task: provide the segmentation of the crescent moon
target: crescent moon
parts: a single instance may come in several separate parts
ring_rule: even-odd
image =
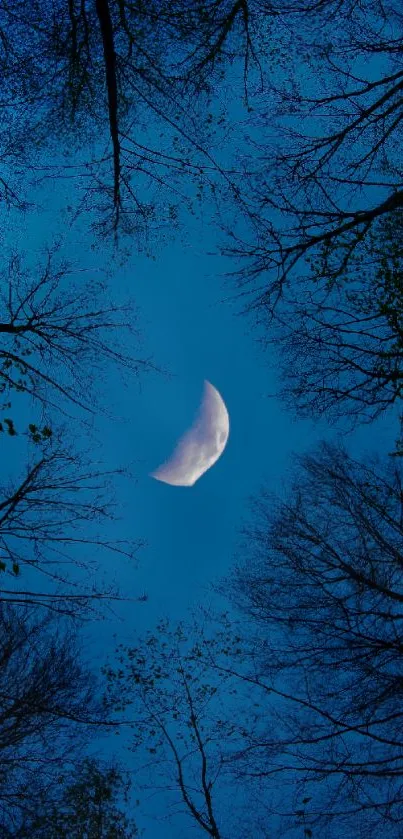
[[[174,486],[193,486],[198,479],[210,468],[214,465],[225,449],[229,434],[229,415],[223,399],[217,389],[205,380],[203,397],[198,414],[192,426],[179,441],[170,458],[154,471],[150,473],[151,477]]]

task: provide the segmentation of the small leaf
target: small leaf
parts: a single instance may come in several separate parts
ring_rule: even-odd
[[[7,431],[10,436],[14,436],[16,435],[16,431],[15,429],[13,420],[9,418],[5,418],[4,421],[7,427]]]

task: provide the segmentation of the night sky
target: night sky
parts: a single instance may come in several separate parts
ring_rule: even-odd
[[[85,627],[86,654],[96,670],[114,650],[113,633],[119,641],[135,642],[136,635],[153,628],[160,616],[184,620],[198,603],[217,603],[210,586],[229,572],[238,543],[240,527],[248,515],[248,501],[264,485],[281,493],[293,464],[293,454],[305,450],[321,438],[334,436],[337,432],[322,421],[296,421],[273,395],[278,388],[275,359],[260,344],[251,316],[241,316],[242,303],[225,276],[230,264],[218,256],[208,256],[218,245],[212,227],[193,224],[192,240],[184,245],[179,241],[159,250],[155,261],[134,252],[124,265],[108,264],[115,295],[122,299],[129,296],[136,301],[141,338],[140,357],[151,357],[160,371],[143,373],[126,387],[112,370],[110,380],[98,383],[109,414],[96,414],[91,436],[94,455],[111,468],[122,466],[131,470],[132,478],[118,485],[119,523],[113,534],[125,539],[143,540],[136,565],[117,559],[115,568],[105,567],[107,581],[113,575],[124,598],[136,598],[147,593],[148,601],[118,604],[114,608],[116,617]],[[227,446],[219,461],[191,488],[172,487],[149,478],[149,472],[169,456],[177,439],[190,427],[201,400],[204,378],[219,389],[230,414],[230,434]],[[48,203],[35,219],[27,215],[24,225],[10,232],[10,240],[23,242],[28,254],[38,253],[51,232],[49,221],[62,198],[53,184],[49,188]],[[388,451],[397,427],[392,411],[385,420],[345,437],[353,451],[365,451],[365,447]],[[186,838],[189,821],[181,819],[172,825],[135,816],[145,826],[147,839]],[[105,258],[101,249],[89,254],[83,234],[78,227],[73,250],[66,236],[65,247],[78,266],[103,267]],[[5,440],[4,450],[10,466],[15,467],[16,440]],[[100,744],[102,754],[116,751],[116,738]],[[162,798],[145,803],[147,812],[160,811]],[[130,768],[136,761],[122,749],[122,758]]]
[[[142,379],[140,392],[137,387],[122,393],[117,382],[110,396],[117,413],[125,417],[108,443],[106,426],[100,418],[96,428],[111,462],[132,463],[136,479],[123,500],[125,508],[122,531],[145,539],[146,544],[139,554],[139,568],[132,570],[126,567],[119,579],[123,595],[149,594],[147,602],[118,609],[124,620],[112,629],[133,644],[137,632],[152,627],[160,615],[183,619],[198,602],[217,602],[209,586],[229,571],[239,540],[239,530],[248,513],[248,500],[264,485],[281,492],[293,467],[293,454],[305,450],[321,438],[334,436],[336,432],[322,421],[295,421],[272,394],[277,386],[273,360],[258,345],[247,318],[236,315],[240,308],[236,300],[221,302],[229,294],[224,282],[225,260],[203,256],[200,243],[207,252],[215,242],[202,227],[193,246],[183,250],[179,244],[164,252],[154,264],[133,257],[123,271],[119,284],[133,284],[147,343],[156,361],[168,369],[173,376],[150,374]],[[148,472],[169,455],[177,438],[190,426],[200,401],[204,377],[213,383],[224,397],[230,416],[230,436],[226,449],[216,464],[191,488],[172,487],[149,478]],[[388,451],[397,426],[391,414],[386,420],[345,437],[354,452],[367,447]],[[177,838],[189,836],[190,822],[180,818],[171,828],[167,822],[145,822],[149,839]],[[113,627],[103,625],[96,630],[97,638],[106,637]],[[146,809],[159,811],[162,799],[149,801]]]
[[[185,236],[156,249],[155,261],[133,251],[121,265],[110,247],[89,252],[85,226],[80,222],[65,236],[64,247],[78,267],[103,268],[107,262],[111,284],[120,297],[131,296],[138,308],[138,327],[142,337],[138,355],[151,358],[160,371],[146,372],[123,388],[119,374],[111,372],[110,380],[97,383],[108,406],[108,415],[96,414],[90,442],[107,467],[123,466],[131,470],[132,478],[119,485],[119,537],[144,541],[135,566],[118,560],[113,572],[123,597],[134,598],[147,593],[147,601],[116,605],[116,618],[86,628],[87,652],[96,667],[113,648],[113,632],[122,640],[134,640],[137,634],[153,627],[158,617],[184,618],[199,601],[215,600],[210,585],[228,573],[239,541],[239,530],[248,513],[248,500],[264,485],[279,492],[286,484],[294,453],[305,451],[321,438],[335,436],[336,430],[322,421],[295,421],[274,395],[278,389],[275,358],[259,344],[259,332],[254,328],[252,315],[240,315],[244,300],[237,299],[235,285],[224,276],[234,266],[218,255],[219,241],[206,205],[201,222],[193,221]],[[191,488],[172,487],[149,478],[149,473],[169,456],[177,439],[188,429],[198,409],[205,378],[220,391],[230,416],[230,435],[226,449],[216,464]],[[55,212],[67,198],[58,184],[50,182],[42,192],[42,209],[33,217],[28,213],[15,230],[10,217],[8,245],[22,240],[29,253],[35,253],[63,229],[63,221],[54,222]],[[384,420],[350,435],[346,441],[353,451],[365,451],[365,447],[388,451],[397,432],[393,412]],[[147,821],[146,839],[187,836],[186,829]],[[14,440],[2,443],[8,467],[15,466]],[[158,800],[148,808],[159,808]],[[337,433],[345,433],[339,423]]]
[[[85,653],[95,670],[114,651],[114,633],[119,641],[134,643],[138,634],[153,628],[160,616],[184,620],[197,603],[217,603],[210,585],[229,572],[237,546],[240,528],[248,513],[248,501],[264,485],[279,492],[286,485],[295,452],[303,452],[321,438],[334,436],[336,432],[323,421],[295,421],[273,395],[278,388],[275,359],[259,345],[251,316],[240,316],[242,305],[225,276],[229,261],[207,254],[217,248],[217,239],[207,223],[193,226],[192,241],[161,247],[155,261],[134,252],[124,265],[108,265],[116,295],[133,297],[137,305],[142,357],[151,357],[161,372],[145,372],[125,388],[114,371],[107,383],[99,382],[109,415],[97,414],[91,434],[94,455],[111,468],[122,466],[130,469],[133,477],[118,486],[119,518],[118,537],[144,541],[136,565],[117,559],[115,567],[105,566],[106,578],[114,577],[124,598],[136,598],[147,593],[147,601],[115,605],[115,617],[85,627]],[[230,434],[227,446],[219,461],[191,488],[172,487],[150,478],[148,473],[168,457],[176,441],[190,426],[201,400],[204,378],[217,387],[224,399],[230,415]],[[23,241],[29,255],[38,252],[51,233],[48,223],[60,199],[54,184],[49,189],[49,202],[34,220],[28,215],[18,230],[10,230],[10,242]],[[186,839],[190,822],[182,817],[170,824],[143,817],[143,805],[148,814],[160,813],[164,797],[142,802],[142,812],[134,814],[149,839]],[[397,429],[393,412],[384,420],[345,438],[353,451],[365,451],[365,447],[388,451]],[[104,257],[100,249],[89,255],[81,230],[76,231],[73,258],[77,266],[104,266]],[[14,469],[17,440],[6,440],[3,447],[8,465]],[[129,769],[135,767],[135,758],[125,752],[122,736],[118,752]],[[100,742],[100,754],[116,753],[116,739]],[[132,794],[137,797],[135,775]],[[66,254],[72,246],[66,237]]]

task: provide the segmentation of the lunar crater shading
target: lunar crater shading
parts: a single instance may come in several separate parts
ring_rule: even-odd
[[[203,398],[199,411],[195,420],[191,427],[179,441],[170,458],[154,471],[150,473],[151,477],[174,486],[193,486],[200,477],[215,464],[223,452],[227,443],[229,434],[229,415],[223,399],[217,389],[205,380]]]

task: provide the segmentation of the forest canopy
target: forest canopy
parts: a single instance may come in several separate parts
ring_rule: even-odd
[[[398,839],[402,836],[403,760],[401,727],[403,563],[402,397],[403,377],[403,10],[398,0],[160,0],[0,0],[0,207],[3,244],[0,272],[0,653],[0,832],[7,839],[129,839],[143,834],[133,807],[153,805],[158,819],[172,819],[174,828],[220,839],[379,837]],[[148,598],[135,579],[142,527],[141,511],[130,511],[139,537],[127,536],[122,520],[123,481],[134,482],[131,470],[115,458],[121,418],[114,414],[108,382],[130,393],[132,416],[138,409],[133,384],[165,373],[165,360],[144,349],[137,275],[121,288],[118,268],[145,255],[153,260],[174,237],[181,243],[197,229],[197,249],[207,248],[196,224],[202,216],[228,269],[225,289],[279,379],[277,397],[293,417],[329,423],[325,439],[295,458],[286,488],[251,487],[234,564],[210,596],[218,608],[199,606],[192,617],[162,617],[144,632],[137,616]],[[98,634],[98,622],[124,601],[131,609],[130,642],[113,637],[92,659],[82,623]],[[374,451],[350,450],[348,432],[370,425]],[[378,422],[387,416],[396,430],[385,454],[377,440]],[[112,463],[104,463],[95,422],[105,416]],[[124,562],[130,569],[130,585],[123,592],[116,581]],[[107,758],[95,749],[108,736]],[[110,747],[110,733],[120,735],[121,747]],[[269,429],[261,447],[273,445]]]

